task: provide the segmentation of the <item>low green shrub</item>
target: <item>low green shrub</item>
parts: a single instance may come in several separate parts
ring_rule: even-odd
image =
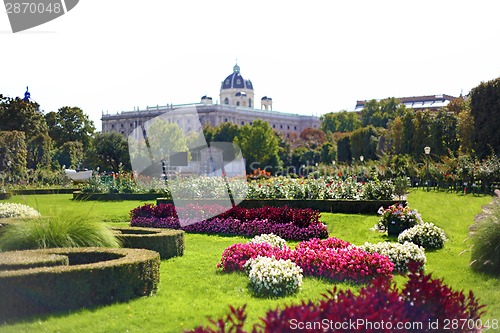
[[[12,223],[2,228],[3,230],[0,236],[0,250],[4,251],[64,247],[119,247],[120,243],[115,235],[105,224],[71,212],[64,212],[51,217],[46,217],[26,220],[21,223]]]
[[[486,210],[486,215],[478,224],[472,238],[471,266],[474,270],[484,272],[491,275],[500,276],[500,199],[494,199],[491,205]]]
[[[47,254],[41,253],[35,256],[26,256],[20,251],[13,251],[11,252],[6,252],[1,254],[0,271],[26,269],[41,267],[48,267],[62,265],[69,265],[69,259],[67,256],[55,254]]]
[[[136,297],[150,295],[157,290],[159,279],[160,258],[157,252],[142,249],[106,248],[62,248],[58,249],[42,249],[0,253],[0,263],[10,259],[11,266],[15,264],[15,258],[20,259],[20,263],[35,265],[52,255],[68,257],[68,264],[49,267],[40,267],[28,269],[6,270],[0,270],[0,322],[11,321],[18,318],[70,310],[125,301]]]
[[[185,247],[184,238],[184,231],[178,230],[151,228],[129,227],[117,227],[112,230],[116,232],[117,237],[121,240],[124,247],[131,248],[140,248],[153,250],[159,253],[161,260],[183,255]]]

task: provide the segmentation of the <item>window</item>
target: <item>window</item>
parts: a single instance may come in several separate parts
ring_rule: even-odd
[[[123,123],[119,125],[121,126],[119,127],[124,128],[124,124]]]
[[[287,129],[290,130],[290,126],[288,124]]]
[[[272,127],[275,128],[276,128],[276,124],[273,124]]]
[[[225,97],[224,104],[228,105],[229,104],[229,100],[230,99],[226,98]]]
[[[283,125],[280,125],[280,129],[283,129]]]
[[[240,106],[240,102],[239,101],[235,104],[238,106]]]
[[[133,123],[130,123],[130,126],[131,128],[135,126],[134,125]]]
[[[226,118],[225,117],[224,122],[228,122],[228,118]]]
[[[242,120],[241,125],[244,125],[246,123],[243,121]]]
[[[115,128],[115,124],[112,124],[111,127],[113,130]]]
[[[294,130],[297,130],[297,126],[294,126]]]
[[[248,123],[251,125],[253,125],[253,122]]]
[[[251,98],[249,98],[248,105],[249,108],[253,107],[252,106],[252,102]]]

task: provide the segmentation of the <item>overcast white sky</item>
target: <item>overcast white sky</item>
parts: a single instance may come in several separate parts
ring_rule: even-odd
[[[147,106],[196,102],[206,94],[218,100],[221,81],[230,73],[237,58],[244,78],[253,80],[256,100],[265,95],[273,98],[273,109],[286,112],[321,115],[328,112],[354,108],[356,100],[377,98],[440,94],[459,95],[462,89],[465,94],[479,83],[500,77],[500,1],[453,1],[426,0],[416,1],[242,1],[80,0],[79,4],[64,16],[24,32],[12,34],[5,10],[0,11],[0,93],[11,97],[23,96],[27,84],[34,99],[46,113],[67,105],[81,107],[100,128],[101,111],[114,112]]]

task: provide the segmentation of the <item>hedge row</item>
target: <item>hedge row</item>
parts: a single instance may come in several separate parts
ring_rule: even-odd
[[[113,230],[117,232],[117,236],[123,241],[123,247],[130,248],[136,248],[152,250],[157,252],[159,252],[161,260],[183,255],[185,247],[184,238],[184,231],[180,230],[146,228],[126,227],[114,227]]]
[[[68,260],[67,265],[61,261],[59,266],[12,270],[0,269],[0,321],[4,322],[23,317],[71,310],[125,301],[135,297],[150,295],[157,290],[160,274],[160,258],[157,252],[141,249],[107,248],[61,248],[56,249],[30,250],[0,253],[0,263],[9,260],[10,267],[14,266],[16,261],[26,266],[35,266],[51,255],[65,256]]]

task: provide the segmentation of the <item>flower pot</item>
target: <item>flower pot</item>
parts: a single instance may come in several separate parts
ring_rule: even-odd
[[[8,199],[12,197],[12,193],[10,192],[6,192],[4,193],[0,192],[0,200]]]
[[[387,228],[389,237],[390,236],[397,236],[403,231],[407,229],[406,227],[402,226],[401,225],[399,221],[389,221]]]

